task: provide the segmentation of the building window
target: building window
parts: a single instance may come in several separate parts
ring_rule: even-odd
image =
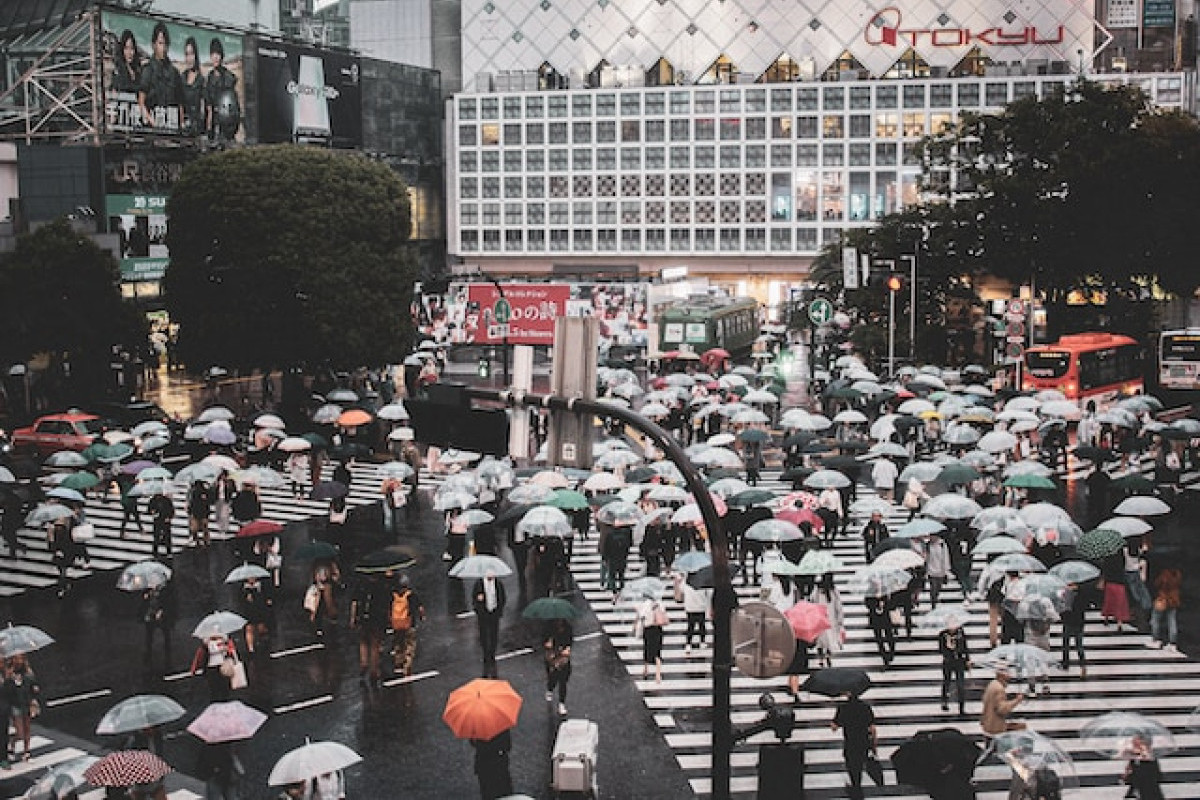
[[[500,225],[500,203],[482,203],[482,225]]]
[[[665,231],[661,229],[650,229],[646,231],[646,251],[660,252],[665,250]]]
[[[701,118],[695,120],[694,133],[694,137],[696,141],[710,141],[715,139],[715,121],[711,118]]]
[[[850,87],[849,107],[853,110],[865,110],[871,108],[871,88],[867,86]]]
[[[897,107],[898,98],[897,93],[897,86],[876,86],[876,92],[875,105],[877,109],[893,109]]]
[[[855,114],[850,116],[849,121],[849,130],[850,138],[869,138],[871,133],[871,119],[870,115],[864,114]]]
[[[474,252],[479,250],[479,243],[478,231],[472,230],[462,230],[460,236],[462,252]]]
[[[818,98],[817,89],[812,87],[797,89],[797,103],[796,108],[800,111],[813,111],[818,109]]]
[[[621,192],[622,196],[633,197],[641,196],[641,178],[638,176],[621,176]]]
[[[646,220],[648,224],[664,224],[666,217],[666,206],[664,202],[660,201],[647,201],[645,210]]]
[[[1008,83],[987,83],[985,87],[985,105],[993,107],[1000,107],[1006,105],[1009,99],[1008,94]]]
[[[748,168],[761,168],[766,166],[766,147],[763,145],[747,145],[745,149],[745,166]]]
[[[637,251],[641,249],[641,234],[640,230],[632,230],[626,229],[621,231],[621,249],[624,251]]]
[[[930,107],[935,108],[949,108],[952,104],[952,84],[933,84],[930,88]]]
[[[566,144],[568,140],[568,129],[566,123],[549,123],[549,144]]]
[[[506,97],[504,100],[504,119],[521,119],[521,97]]]
[[[827,166],[840,166],[844,165],[845,158],[844,145],[841,143],[831,143],[827,142],[822,145],[822,163]]]
[[[520,177],[506,177],[504,180],[504,197],[509,198],[520,198],[522,195],[522,181]]]
[[[771,137],[774,139],[790,139],[792,134],[792,118],[789,116],[777,116],[772,118],[772,128]]]
[[[709,89],[704,91],[696,91],[694,99],[694,111],[699,114],[710,114],[715,112],[715,93]]]
[[[525,97],[525,114],[527,118],[541,118],[544,113],[544,99],[541,97]]]
[[[816,139],[818,136],[818,118],[815,116],[801,116],[796,119],[796,129],[798,138],[803,139]]]
[[[497,146],[500,142],[500,127],[498,124],[490,123],[481,125],[481,142],[483,146]]]
[[[747,174],[745,179],[746,187],[746,194],[749,196],[766,196],[766,173],[757,172]]]
[[[592,197],[592,180],[590,176],[574,176],[572,183],[572,193],[574,197]]]
[[[686,201],[672,201],[670,204],[670,222],[674,225],[685,225],[690,223],[691,219],[691,204]]]
[[[825,171],[822,178],[822,216],[827,221],[839,221],[843,219],[844,213],[843,205],[844,191],[843,173],[839,171]]]
[[[907,112],[903,114],[903,136],[906,138],[922,138],[925,134],[925,116],[924,112],[910,113]]]
[[[876,128],[875,132],[876,138],[897,138],[899,133],[898,122],[898,115],[893,113],[880,113],[876,115]]]
[[[690,194],[690,177],[687,175],[674,174],[670,176],[670,194],[673,196],[686,196]]]
[[[621,138],[622,142],[636,142],[640,141],[640,122],[637,120],[624,120],[621,124]]]
[[[597,169],[603,171],[616,169],[616,155],[615,148],[606,147],[604,148],[598,148],[596,152],[596,161]]]
[[[691,96],[690,92],[684,91],[674,91],[670,93],[670,112],[671,116],[682,115],[686,115],[690,114]]]
[[[589,148],[576,148],[573,152],[573,169],[577,171],[588,171],[592,169],[592,150]]]
[[[541,225],[545,224],[545,203],[531,203],[527,205],[526,214],[529,225]]]
[[[598,251],[607,251],[609,252],[617,250],[617,234],[616,230],[610,229],[602,229],[597,231],[596,241]]]
[[[670,149],[670,167],[673,169],[688,169],[690,165],[691,148],[687,146],[672,146]]]
[[[922,84],[906,84],[903,88],[903,103],[905,108],[924,108],[926,105],[926,97],[925,86]]]
[[[562,148],[552,148],[549,152],[549,170],[552,172],[565,172],[568,168],[568,161],[567,150]]]
[[[686,119],[672,119],[670,122],[670,137],[672,141],[690,141],[690,121]]]
[[[567,177],[562,175],[551,176],[549,186],[549,195],[553,198],[564,198],[569,196],[569,186]]]
[[[574,122],[572,128],[573,142],[577,144],[584,144],[591,143],[592,131],[592,126],[590,122]]]
[[[526,143],[530,145],[539,145],[545,143],[545,129],[543,124],[539,123],[527,123],[525,133]]]
[[[522,129],[520,123],[508,123],[503,126],[503,139],[505,146],[520,146],[522,143]]]
[[[672,229],[670,232],[670,248],[672,252],[686,251],[690,249],[690,231],[686,229]]]
[[[881,166],[895,166],[897,158],[897,147],[895,143],[891,142],[877,142],[875,145],[875,164]]]
[[[849,162],[850,166],[870,166],[871,162],[871,145],[867,142],[856,142],[849,145]]]
[[[1013,84],[1013,101],[1028,97],[1032,97],[1036,95],[1036,88],[1034,82],[1020,81]]]
[[[827,139],[832,138],[840,138],[844,137],[844,116],[840,115],[824,115],[822,122],[822,129],[823,137]]]
[[[477,146],[477,126],[473,125],[459,125],[459,146]]]
[[[745,204],[745,210],[746,222],[763,224],[766,220],[766,202],[760,199],[754,200],[747,200]]]
[[[596,203],[596,223],[603,225],[615,225],[617,222],[617,206],[616,202],[610,201],[602,201]]]
[[[636,171],[641,169],[641,151],[637,148],[626,147],[621,149],[621,169],[624,170]]]
[[[460,196],[465,199],[473,199],[478,197],[478,178],[467,178],[465,177],[460,179]]]
[[[567,116],[567,99],[565,95],[557,95],[549,98],[549,117],[554,118],[562,118]]]
[[[545,232],[541,230],[528,230],[526,233],[526,247],[527,251],[533,251],[540,252],[545,250]]]
[[[766,233],[765,229],[759,228],[747,229],[745,233],[745,250],[753,252],[761,252],[765,251],[766,241]]]
[[[792,146],[789,144],[776,144],[771,146],[771,166],[776,167],[788,167],[792,166]]]
[[[603,94],[596,97],[596,116],[610,117],[615,116],[616,108],[615,96],[611,94]]]
[[[616,124],[612,121],[597,122],[596,133],[596,141],[600,143],[614,143],[616,140]]]
[[[531,149],[526,151],[526,171],[543,171],[545,164],[545,158],[544,151],[540,149]]]
[[[773,228],[771,231],[771,250],[774,252],[783,252],[790,251],[792,247],[792,232],[790,228]]]
[[[459,158],[460,162],[459,167],[459,171],[465,173],[477,171],[477,154],[473,151],[460,151]]]
[[[935,112],[930,114],[930,134],[940,134],[950,132],[954,126],[952,113],[948,112]]]
[[[697,224],[712,224],[715,222],[716,212],[714,201],[698,201],[695,205],[695,220]]]
[[[499,229],[483,230],[483,250],[486,252],[498,252],[500,249],[500,233]]]
[[[790,173],[772,173],[771,178],[771,220],[778,222],[786,222],[792,219],[791,177]]]
[[[550,232],[550,250],[553,252],[564,252],[568,250],[569,246],[569,230],[563,229],[552,229]]]
[[[639,95],[632,93],[626,93],[621,96],[621,112],[622,116],[636,116],[640,114],[641,99]]]
[[[720,138],[725,141],[741,139],[741,118],[730,118],[726,117],[721,119],[720,124]]]
[[[641,223],[641,204],[635,201],[623,201],[621,204],[621,224],[626,225],[636,225]]]
[[[695,233],[695,251],[710,252],[715,249],[715,231],[712,229],[698,229]]]
[[[720,234],[720,249],[724,252],[730,252],[739,251],[741,247],[741,232],[736,229],[732,229],[722,228]]]
[[[520,150],[513,150],[504,152],[504,172],[517,172],[521,171],[522,165],[522,154]]]
[[[486,120],[494,120],[498,118],[499,110],[498,99],[493,97],[481,99],[481,119]]]
[[[712,146],[696,146],[694,154],[694,164],[696,169],[711,169],[715,167],[715,148]]]
[[[819,161],[819,154],[818,145],[814,143],[809,144],[803,143],[797,145],[797,158],[796,165],[799,167],[810,167],[817,166]]]
[[[747,89],[745,92],[745,110],[750,113],[762,112],[766,110],[766,89]]]
[[[714,196],[716,184],[713,173],[709,172],[706,172],[695,175],[695,194],[698,196]]]
[[[665,185],[664,176],[659,174],[645,176],[645,194],[649,197],[661,197],[665,195]]]
[[[796,234],[796,240],[797,251],[802,252],[815,252],[817,249],[817,230],[813,228],[798,228]]]
[[[597,196],[604,197],[616,197],[616,176],[611,174],[602,174],[597,177]]]
[[[646,95],[644,100],[645,110],[645,114],[648,116],[664,114],[665,102],[664,93],[660,92],[654,92]]]
[[[545,196],[545,183],[543,177],[537,176],[535,177],[526,177],[526,196],[530,198],[540,198]]]
[[[818,190],[817,173],[811,169],[796,173],[795,196],[795,215],[797,221],[815,221],[818,215]]]
[[[579,252],[586,252],[593,250],[592,241],[592,231],[588,229],[575,229],[573,238],[574,244],[574,251]]]
[[[722,112],[739,112],[741,109],[741,91],[737,89],[724,89],[720,91],[720,108]]]
[[[500,164],[500,155],[498,151],[483,151],[481,155],[481,171],[486,172],[498,172]]]
[[[719,186],[720,184],[720,194],[724,196],[731,196],[735,197],[741,195],[741,176],[737,173],[725,173],[720,176]]]
[[[741,164],[741,147],[737,145],[722,145],[720,148],[720,157],[719,166],[726,169],[733,168],[740,168]]]
[[[720,222],[723,224],[735,224],[741,222],[741,205],[739,201],[735,200],[724,200],[720,202]]]
[[[510,229],[505,231],[505,251],[521,251],[523,248],[523,236],[521,230],[512,230]]]
[[[649,120],[645,122],[645,140],[648,142],[663,142],[665,138],[665,123],[661,120]]]
[[[592,214],[593,208],[591,202],[575,202],[573,208],[573,223],[576,225],[588,225],[592,224]]]
[[[771,88],[771,111],[791,111],[792,107],[793,93],[791,88]]]
[[[842,110],[845,106],[845,91],[843,87],[827,87],[823,87],[822,96],[822,108],[825,110]]]
[[[978,83],[959,83],[957,86],[957,102],[960,107],[977,107],[980,103],[980,87]]]
[[[572,116],[577,117],[588,117],[592,116],[592,107],[591,96],[587,94],[574,94],[572,97]]]
[[[475,99],[469,99],[463,98],[458,100],[458,115],[460,120],[467,121],[472,121],[477,119],[477,107]]]
[[[569,224],[569,204],[565,202],[551,202],[549,208],[549,221],[551,225],[562,225]]]
[[[665,155],[664,148],[660,147],[648,147],[645,151],[645,161],[646,169],[665,169]]]
[[[462,225],[471,226],[477,225],[479,220],[479,213],[478,204],[472,203],[466,203],[461,206],[460,211],[460,220]]]
[[[864,221],[868,219],[870,210],[869,205],[871,176],[869,172],[851,172],[849,176],[849,199],[848,208],[850,221]]]

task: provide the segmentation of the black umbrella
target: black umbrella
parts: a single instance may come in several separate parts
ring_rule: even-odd
[[[982,752],[979,746],[959,730],[952,728],[921,731],[894,751],[891,760],[895,769],[898,783],[921,787],[927,787],[943,780],[950,774],[969,779],[973,774],[976,762]]]
[[[815,434],[808,432],[798,432],[787,436],[783,441],[784,448],[802,448],[812,441],[817,438]]]
[[[622,500],[618,494],[597,494],[588,499],[588,503],[594,508],[600,508],[611,503]]]
[[[864,670],[853,668],[825,668],[811,674],[802,687],[805,691],[830,697],[836,697],[847,693],[858,696],[871,687],[872,683],[868,674]]]
[[[714,579],[713,566],[710,565],[688,575],[687,579],[687,583],[694,588],[699,589],[713,588],[715,585]],[[739,573],[741,568],[736,564],[729,564],[729,573],[731,577]]]
[[[1075,457],[1082,460],[1086,460],[1098,463],[1113,461],[1117,458],[1110,449],[1090,446],[1082,446],[1077,448],[1074,452]]]
[[[322,481],[310,492],[310,498],[314,500],[331,500],[337,498],[343,498],[347,496],[349,492],[348,487],[343,483],[336,481]]]
[[[782,472],[779,477],[780,480],[786,482],[802,482],[815,472],[813,468],[792,467]]]
[[[820,440],[816,440],[810,442],[800,449],[802,453],[809,454],[818,454],[830,452],[834,447],[827,442]]]
[[[32,479],[37,477],[41,474],[41,469],[37,462],[30,459],[21,458],[14,460],[6,465],[16,478],[21,479]]]
[[[857,475],[861,471],[862,465],[854,456],[840,455],[827,457],[821,459],[821,463],[824,468],[841,471],[849,476]],[[844,449],[845,443],[839,442],[838,447]]]
[[[629,484],[650,482],[657,474],[654,470],[649,467],[642,466],[629,470],[625,473],[625,479]]]
[[[892,550],[911,550],[915,552],[920,552],[912,539],[897,537],[890,537],[878,543],[871,550],[871,559],[873,560],[883,553]]]
[[[365,458],[369,456],[370,452],[369,448],[363,445],[355,443],[344,443],[330,448],[328,452],[330,458],[336,461],[346,461],[358,458]]]
[[[313,540],[302,544],[295,552],[296,557],[303,560],[309,560],[328,559],[335,558],[338,554],[338,547],[332,544],[324,541]]]
[[[530,504],[514,504],[505,509],[498,514],[492,524],[497,528],[502,529],[515,526],[534,505]]]
[[[915,417],[909,416],[899,416],[892,423],[894,428],[898,430],[906,430],[912,428],[921,427],[925,425],[924,421]]]
[[[868,450],[871,446],[870,442],[859,439],[848,439],[844,440],[836,440],[833,445],[841,451],[849,451],[862,452]]]
[[[363,557],[355,567],[355,571],[363,574],[382,573],[391,570],[405,569],[418,563],[416,556],[409,548],[399,545],[393,545],[373,552]]]
[[[705,474],[709,483],[726,478],[741,478],[741,471],[733,468],[715,468],[717,469],[707,470]]]

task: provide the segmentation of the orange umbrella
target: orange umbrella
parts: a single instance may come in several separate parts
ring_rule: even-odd
[[[350,409],[341,413],[337,419],[337,424],[343,427],[355,427],[365,425],[371,422],[373,417],[369,412],[359,409]]]
[[[442,718],[459,739],[489,740],[515,726],[523,700],[506,680],[482,679],[474,680],[450,693]]]

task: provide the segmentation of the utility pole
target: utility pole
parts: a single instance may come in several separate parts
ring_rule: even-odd
[[[910,260],[910,324],[909,357],[910,363],[915,363],[915,335],[917,311],[917,290],[916,286],[917,262],[917,255],[915,251],[910,255],[902,255],[901,258]]]

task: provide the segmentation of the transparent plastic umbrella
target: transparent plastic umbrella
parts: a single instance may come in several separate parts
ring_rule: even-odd
[[[809,550],[804,555],[797,566],[796,574],[817,576],[843,569],[844,564],[833,554],[825,550]]]
[[[530,537],[548,536],[553,537],[569,537],[572,531],[571,521],[562,510],[549,506],[539,506],[529,510],[516,525],[516,531]]]
[[[1085,748],[1110,758],[1128,758],[1135,739],[1140,738],[1154,755],[1163,755],[1176,750],[1176,743],[1173,735],[1165,725],[1144,715],[1134,712],[1117,711],[1102,715],[1086,723],[1080,731],[1080,737]]]
[[[794,541],[798,541],[803,538],[803,533],[798,526],[780,519],[766,519],[753,523],[745,532],[744,537],[750,540],[773,543],[778,543]]]
[[[938,519],[966,520],[972,518],[982,510],[979,504],[969,498],[952,493],[948,493],[934,497],[928,501],[922,509],[922,515]]]
[[[804,480],[804,485],[809,488],[819,489],[832,488],[838,489],[850,486],[851,481],[846,475],[835,470],[822,469],[815,472]]]
[[[334,742],[308,742],[303,746],[289,752],[278,760],[272,769],[268,778],[268,785],[277,786],[301,783],[315,777],[339,771],[362,761],[359,755],[344,745]]]
[[[1051,567],[1048,573],[1059,578],[1068,583],[1080,584],[1098,578],[1101,573],[1100,569],[1089,562],[1076,560],[1063,561]]]
[[[7,627],[0,629],[0,658],[8,658],[37,651],[54,643],[54,639],[39,628],[28,625],[14,625],[10,622]]]
[[[132,696],[116,704],[105,713],[96,728],[96,733],[100,735],[116,735],[141,730],[149,727],[166,724],[182,718],[187,713],[185,708],[172,698],[162,695],[152,694]]]
[[[507,495],[508,501],[514,504],[537,504],[547,502],[553,495],[554,490],[549,487],[538,484],[524,484],[513,489]]]
[[[471,580],[483,578],[490,572],[499,577],[507,576],[512,574],[512,569],[506,562],[497,557],[489,555],[475,555],[463,558],[450,569],[448,574],[452,577],[464,580]]]
[[[1011,643],[996,647],[981,657],[980,664],[990,666],[1007,666],[1016,678],[1023,679],[1043,677],[1048,673],[1054,661],[1055,655],[1032,645],[1020,643]]]
[[[849,585],[850,590],[870,597],[884,597],[895,593],[907,587],[912,577],[907,571],[886,567],[876,567],[870,565],[859,570],[851,577]]]
[[[619,599],[628,602],[633,602],[660,597],[666,591],[667,585],[665,581],[654,577],[644,577],[628,581],[619,594]]]
[[[126,566],[118,577],[115,587],[120,590],[130,592],[139,592],[149,589],[160,587],[169,581],[172,575],[172,570],[164,564],[154,560],[146,560]]]
[[[1005,732],[994,737],[994,746],[999,757],[1008,764],[1032,793],[1025,796],[1040,797],[1050,797],[1049,786],[1040,786],[1043,782],[1056,784],[1060,791],[1077,788],[1079,784],[1074,762],[1070,754],[1060,745],[1048,737],[1030,730]]]
[[[978,541],[972,550],[973,554],[986,555],[1001,555],[1026,552],[1025,545],[1008,535],[995,535]]]
[[[477,496],[465,492],[452,490],[443,494],[436,495],[433,506],[435,510],[442,511],[457,509],[464,509],[474,505],[477,501]]]
[[[892,568],[908,570],[924,566],[925,558],[915,550],[907,549],[895,549],[884,552],[875,558],[871,565],[880,568]]]
[[[920,538],[944,532],[947,526],[935,519],[917,518],[897,528],[892,535],[901,538]]]
[[[1157,498],[1148,496],[1133,496],[1125,499],[1113,509],[1113,513],[1119,515],[1140,517],[1165,515],[1171,513],[1171,508],[1168,504]]]
[[[76,797],[78,792],[89,785],[83,773],[99,761],[101,757],[84,755],[57,764],[39,778],[20,796],[21,800],[61,800],[61,798]]]
[[[197,624],[192,633],[193,637],[204,640],[215,636],[226,636],[245,627],[248,621],[243,617],[230,611],[217,611],[206,616]]]
[[[943,604],[921,616],[918,621],[919,628],[930,630],[942,630],[963,627],[971,618],[970,610],[962,606]]]
[[[645,515],[637,505],[622,501],[618,501],[607,504],[595,512],[595,518],[597,522],[618,527],[634,526],[643,520]]]

